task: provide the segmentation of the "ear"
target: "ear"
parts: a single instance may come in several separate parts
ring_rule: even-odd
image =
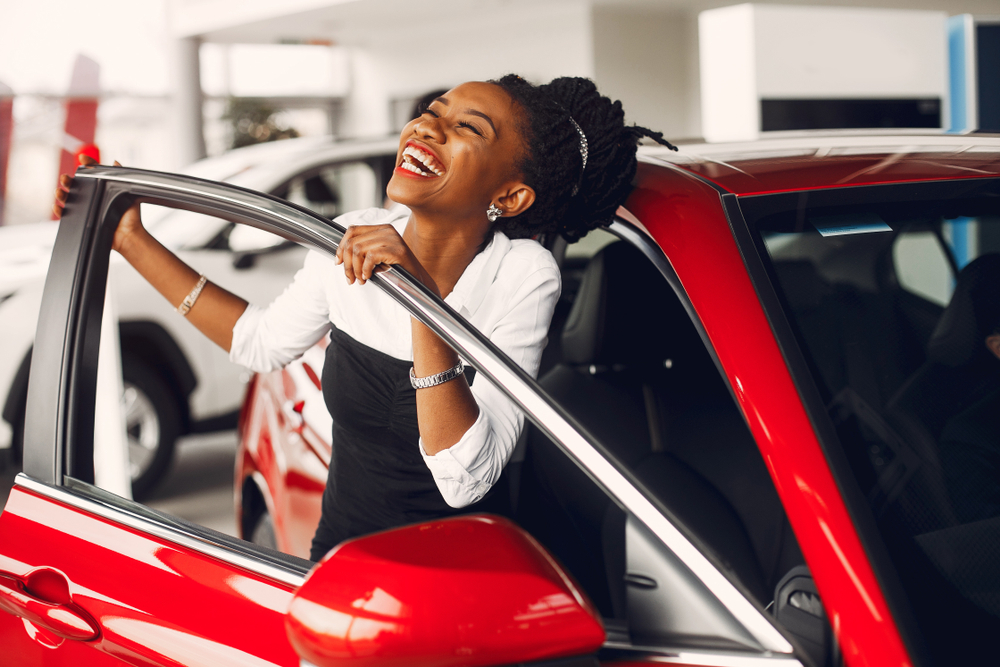
[[[986,337],[985,342],[988,349],[1000,360],[1000,333],[995,333]]]
[[[522,182],[508,184],[496,199],[499,205],[503,210],[504,217],[513,217],[522,213],[532,206],[535,200],[536,195],[533,189]]]

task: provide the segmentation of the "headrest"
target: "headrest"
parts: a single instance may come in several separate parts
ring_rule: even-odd
[[[615,242],[598,252],[587,265],[577,295],[563,331],[562,339],[564,358],[569,364],[607,366],[663,365],[666,359],[682,367],[696,356],[707,357],[700,339],[685,310],[669,285],[653,264],[637,249],[625,242]]]
[[[991,253],[982,256],[970,263],[959,273],[951,300],[942,315],[928,343],[928,357],[930,361],[953,367],[992,358],[985,345],[985,338],[1000,325],[1000,253]]]

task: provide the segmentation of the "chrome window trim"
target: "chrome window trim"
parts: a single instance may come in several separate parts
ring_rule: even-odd
[[[315,215],[296,208],[293,204],[236,186],[188,177],[172,176],[160,173],[119,167],[92,167],[78,171],[77,177],[141,186],[191,196],[198,199],[208,199],[240,208],[249,209],[258,214],[278,219],[288,226],[280,231],[304,237],[318,249],[335,252],[345,230],[340,224],[318,221]],[[270,206],[259,205],[256,200],[267,202]]]
[[[173,521],[169,524],[144,515],[127,506],[135,503],[115,496],[110,500],[86,497],[72,488],[52,486],[36,480],[20,472],[15,479],[15,486],[84,512],[168,541],[190,550],[216,559],[244,570],[297,588],[303,584],[309,568],[296,569],[289,565],[284,567],[276,562],[262,561],[262,555],[256,548],[237,544],[223,545],[216,536],[196,525],[184,526]]]
[[[638,661],[661,664],[677,664],[689,666],[720,667],[803,667],[801,662],[796,658],[788,654],[752,655],[714,651],[702,651],[694,649],[672,649],[654,648],[643,654]],[[644,650],[630,647],[629,652],[640,652]],[[609,649],[613,647],[606,645]]]
[[[566,412],[546,395],[536,381],[515,364],[505,362],[503,353],[479,331],[465,324],[457,313],[404,271],[394,268],[374,275],[372,281],[458,351],[461,356],[503,390],[538,427],[577,461],[590,477],[654,533],[716,597],[759,643],[765,651],[791,655],[793,647],[777,628],[716,565],[691,542],[603,453],[603,448]],[[345,231],[340,225],[319,219],[315,214],[273,197],[232,186],[192,178],[118,167],[94,167],[78,171],[77,176],[137,186],[130,194],[155,200],[157,191],[189,196],[196,206],[205,207],[207,201],[223,205],[230,216],[252,216],[241,221],[333,253]],[[637,240],[646,236],[627,223],[618,219],[611,231]],[[190,548],[212,548],[212,543],[193,540]],[[645,241],[641,249],[649,257],[650,251]]]

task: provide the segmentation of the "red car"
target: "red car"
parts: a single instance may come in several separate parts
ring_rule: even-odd
[[[240,529],[257,545],[224,536],[103,492],[93,486],[93,393],[110,224],[134,196],[245,222],[331,253],[343,231],[302,208],[227,186],[131,169],[99,168],[80,172],[60,231],[36,337],[25,440],[25,468],[0,519],[0,635],[18,656],[47,663],[223,664],[491,665],[495,664],[940,665],[981,663],[1000,624],[1000,519],[992,514],[991,439],[1000,417],[988,410],[1000,385],[1000,361],[990,355],[992,274],[1000,244],[1000,141],[989,137],[799,138],[643,153],[635,190],[615,224],[572,245],[547,240],[563,268],[564,287],[539,380],[534,382],[453,311],[395,269],[374,281],[447,340],[477,371],[475,382],[494,382],[522,408],[531,422],[502,481],[510,499],[507,517],[474,515],[407,527],[348,541],[315,567],[302,559],[316,524],[329,454],[330,421],[320,395],[322,350],[314,350],[281,372],[256,377],[242,414],[236,492]]]

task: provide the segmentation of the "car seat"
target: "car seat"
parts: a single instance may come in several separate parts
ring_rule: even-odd
[[[1000,298],[996,289],[1000,281],[1000,253],[979,257],[959,274],[955,290],[927,346],[927,360],[904,384],[887,406],[888,418],[917,455],[918,470],[910,472],[914,478],[902,499],[904,516],[913,535],[957,524],[949,498],[961,489],[947,489],[939,456],[939,442],[947,421],[966,409],[986,392],[1000,384],[1000,367],[985,347],[984,340],[1000,317]]]
[[[686,529],[695,542],[707,547],[759,602],[766,605],[780,576],[802,560],[763,461],[735,404],[680,301],[659,272],[635,247],[618,241],[598,252],[589,262],[562,334],[562,359],[539,383],[623,464],[628,467]],[[529,435],[527,453],[535,497],[520,506],[537,510],[524,520],[533,523],[539,537],[579,579],[605,616],[625,617],[623,514],[546,436],[534,429]]]

